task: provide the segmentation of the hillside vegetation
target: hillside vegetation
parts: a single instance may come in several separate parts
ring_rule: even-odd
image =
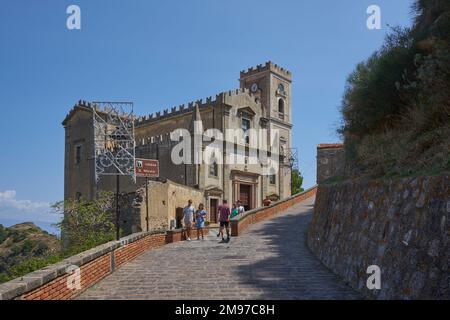
[[[30,222],[17,224],[8,228],[0,224],[0,282],[6,281],[14,277],[24,266],[24,264],[39,264],[39,261],[43,260],[52,255],[60,251],[60,243],[57,237],[46,232]]]
[[[62,220],[58,225],[64,235],[64,246],[56,236],[49,234],[30,222],[18,224],[6,229],[0,224],[0,283],[14,279],[51,264],[56,263],[66,258],[115,239],[115,234],[113,203],[113,195],[102,191],[97,199],[92,201],[78,200],[67,200],[53,204],[53,208],[64,216]]]
[[[450,0],[419,0],[413,5],[414,22],[411,28],[393,28],[381,48],[372,55],[367,61],[360,63],[348,78],[341,109],[343,123],[338,131],[343,137],[346,153],[346,176],[351,177],[363,176],[374,177],[438,173],[450,170]]]

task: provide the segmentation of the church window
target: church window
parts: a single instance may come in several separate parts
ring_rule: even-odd
[[[278,101],[278,107],[279,117],[280,119],[284,119],[285,108],[284,105],[284,100],[280,98]]]
[[[280,113],[284,113],[284,101],[283,99],[279,99],[278,104],[278,110]]]
[[[249,142],[249,134],[250,124],[250,120],[244,118],[243,117],[242,122],[243,138],[245,143],[248,144]]]
[[[272,168],[270,171],[269,179],[269,183],[272,184],[276,184],[276,177],[275,170]]]
[[[209,174],[210,176],[217,177],[218,175],[218,165],[216,160],[215,157],[212,161],[212,162],[209,167]]]
[[[75,148],[75,164],[79,164],[81,162],[82,154],[82,147],[81,145],[77,145]]]

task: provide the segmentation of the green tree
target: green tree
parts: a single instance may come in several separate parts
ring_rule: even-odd
[[[64,253],[67,254],[69,253],[74,254],[91,248],[98,245],[115,239],[115,229],[113,208],[114,200],[112,194],[108,192],[102,192],[96,200],[90,201],[70,199],[56,203],[52,206],[56,211],[64,215],[61,222],[56,225],[60,227],[64,243]]]
[[[23,244],[22,248],[22,252],[26,254],[32,251],[32,250],[34,246],[33,241],[29,240],[31,239],[26,239]]]
[[[301,192],[305,190],[302,188],[303,178],[300,173],[298,169],[293,169],[291,174],[292,184],[292,194],[296,194]]]
[[[37,244],[36,248],[35,255],[40,256],[44,255],[49,249],[49,248],[45,242],[41,241],[40,240]]]

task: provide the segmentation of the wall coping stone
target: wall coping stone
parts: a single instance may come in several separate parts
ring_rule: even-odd
[[[21,295],[22,294],[26,292],[26,284],[22,282],[14,282],[14,280],[13,280],[0,285],[0,300],[9,300]]]
[[[177,228],[175,229],[167,230],[167,233],[175,233],[182,232],[183,230],[183,228]]]
[[[247,217],[251,215],[253,215],[261,211],[269,209],[277,206],[281,204],[289,201],[309,192],[317,188],[317,184],[308,189],[296,194],[282,200],[280,200],[270,204],[269,206],[265,206],[253,209],[240,214],[239,214],[231,219],[231,221],[237,221],[235,222],[241,221]]]
[[[119,242],[118,240],[119,246],[123,246],[141,239],[147,236],[156,235],[156,234],[160,234],[162,235],[166,233],[166,230],[153,230],[151,231],[147,231],[136,233],[126,236],[122,238],[120,238]]]

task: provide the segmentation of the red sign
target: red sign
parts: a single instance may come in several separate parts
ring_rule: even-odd
[[[142,159],[136,158],[135,161],[135,172],[137,177],[159,177],[159,162],[158,160],[146,159]]]

